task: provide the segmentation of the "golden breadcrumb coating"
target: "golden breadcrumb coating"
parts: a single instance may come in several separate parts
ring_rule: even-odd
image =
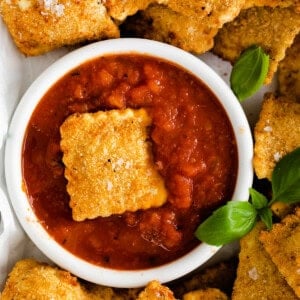
[[[278,72],[279,94],[283,95],[293,99],[298,102],[300,102],[300,34],[298,34],[293,43],[291,47],[287,49],[285,57],[280,63],[278,68]]]
[[[223,1],[217,0],[192,0],[188,1],[176,0],[168,0],[166,4],[169,8],[176,12],[181,13],[187,16],[197,16],[203,22],[210,22],[221,27],[225,23],[233,20],[239,13],[244,3],[244,0],[227,0]]]
[[[215,44],[212,52],[233,63],[237,60],[243,51],[253,45],[261,46],[270,57],[269,71],[265,80],[265,84],[271,83],[274,73],[277,71],[278,63],[284,58],[286,49],[292,44],[295,37],[300,31],[300,14],[296,13],[293,8],[280,8],[258,7],[254,7],[241,11],[238,17],[231,22],[224,25],[215,38]]]
[[[279,223],[274,225],[270,231],[262,231],[260,235],[260,240],[276,266],[287,282],[293,289],[298,297],[300,298],[300,206],[295,210],[295,214],[291,214],[287,216]]]
[[[158,281],[154,280],[150,282],[149,282],[145,288],[139,295],[137,299],[138,300],[176,300],[174,296],[172,291],[167,287],[163,285],[161,285]]]
[[[232,296],[232,300],[248,300],[252,299],[255,300],[259,299],[272,300],[296,300],[297,298],[293,291],[282,276],[259,240],[259,234],[265,227],[262,222],[258,222],[251,232],[249,233],[241,239],[240,244],[239,263],[237,271],[237,275]]]
[[[67,190],[71,198],[70,203],[74,220],[79,221],[87,218],[92,219],[100,216],[104,217],[114,214],[121,214],[127,211],[133,211],[161,206],[167,199],[167,192],[162,178],[157,171],[153,162],[151,145],[148,141],[148,128],[151,124],[151,119],[144,109],[127,109],[121,110],[100,111],[96,113],[73,114],[62,125],[60,129],[61,135],[61,148],[63,152],[63,161],[66,167],[64,176],[68,179]]]
[[[107,0],[103,3],[107,9],[110,16],[116,20],[120,21],[120,22],[125,20],[128,16],[134,15],[137,11],[146,9],[149,5],[153,3],[157,3],[162,4],[167,2],[167,0],[125,0],[121,1],[117,0]]]
[[[41,300],[59,300],[63,299],[78,300],[131,300],[136,299],[141,291],[141,289],[134,288],[128,289],[117,289],[86,282],[81,282],[74,276],[68,272],[47,264],[38,262],[32,259],[24,259],[17,262],[10,273],[6,282],[2,295],[0,293],[0,298],[3,300],[23,300],[27,299],[30,300],[34,299]]]
[[[26,55],[38,55],[66,45],[72,45],[84,42],[102,39],[119,37],[119,30],[117,26],[111,19],[101,1],[95,0],[90,0],[86,1],[80,0],[2,0],[0,3],[0,12],[17,47]]]
[[[161,5],[155,4],[151,5],[146,9],[133,17],[126,20],[122,27],[122,33],[127,36],[136,36],[165,42],[181,48],[185,50],[199,54],[207,51],[213,47],[213,38],[224,23],[234,19],[238,14],[243,4],[243,1],[234,0],[220,1],[185,1],[169,0],[166,5]]]
[[[15,300],[34,299],[51,300],[70,299],[79,300],[110,299],[113,292],[111,288],[101,287],[98,288],[95,294],[88,292],[78,281],[76,277],[72,276],[69,272],[61,270],[55,267],[29,259],[25,259],[16,263],[7,280],[2,295],[2,300],[9,300],[13,299]]]
[[[245,2],[244,9],[249,8],[255,6],[259,6],[278,7],[284,8],[287,7],[291,7],[296,10],[294,11],[300,12],[300,4],[299,0],[246,0]]]
[[[271,179],[273,170],[278,160],[288,153],[300,146],[300,103],[293,102],[286,98],[277,98],[272,94],[267,93],[265,96],[259,118],[254,130],[254,137],[255,141],[254,148],[254,157],[253,162],[255,173],[259,179],[266,178]]]
[[[229,299],[226,294],[225,294],[221,291],[215,288],[207,288],[209,289],[205,289],[201,290],[201,289],[189,292],[183,295],[183,300],[227,300]]]

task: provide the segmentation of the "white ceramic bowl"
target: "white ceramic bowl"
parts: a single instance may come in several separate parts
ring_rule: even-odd
[[[76,50],[68,54],[54,63],[35,80],[23,97],[15,112],[8,132],[5,153],[5,172],[8,191],[13,207],[20,222],[27,234],[41,251],[58,265],[77,276],[86,280],[100,284],[117,287],[136,287],[146,285],[151,279],[156,279],[162,282],[167,282],[180,277],[192,271],[204,263],[214,255],[220,247],[214,247],[203,243],[184,256],[172,262],[162,266],[150,269],[133,271],[122,271],[104,268],[87,262],[73,255],[53,240],[39,222],[32,209],[22,188],[21,150],[25,131],[31,115],[40,99],[56,81],[69,71],[88,60],[107,54],[119,54],[131,52],[162,58],[180,65],[203,81],[211,89],[222,104],[232,124],[238,148],[238,171],[236,185],[233,196],[234,200],[248,199],[248,189],[252,184],[253,173],[252,168],[252,138],[248,123],[243,110],[229,87],[212,69],[196,57],[178,48],[161,43],[142,39],[114,39],[95,43]]]

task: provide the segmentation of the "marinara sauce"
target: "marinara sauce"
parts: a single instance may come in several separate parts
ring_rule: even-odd
[[[184,255],[200,243],[194,236],[197,226],[217,207],[231,199],[235,185],[237,170],[237,152],[236,143],[230,122],[222,106],[207,86],[194,76],[180,67],[166,61],[146,56],[134,54],[126,54],[101,57],[87,62],[70,72],[53,85],[41,100],[31,117],[26,133],[23,148],[23,178],[30,203],[42,225],[57,242],[75,255],[95,264],[111,268],[129,270],[147,268],[164,264]],[[74,113],[95,112],[100,110],[144,107],[153,119],[150,134],[155,165],[163,177],[168,191],[168,201],[162,207],[115,215],[77,222],[73,220],[69,202],[60,147],[60,126],[68,116]]]

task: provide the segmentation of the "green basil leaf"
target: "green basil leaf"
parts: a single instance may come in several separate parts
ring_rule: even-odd
[[[258,211],[258,214],[260,218],[265,224],[268,230],[269,228],[269,231],[272,227],[272,212],[270,208],[266,207],[263,208]]]
[[[272,177],[272,188],[273,194],[272,199],[270,203],[275,203],[273,202],[280,201],[288,204],[292,204],[300,201],[300,148],[298,148],[290,153],[284,156],[276,165],[273,172]]]
[[[269,55],[266,54],[261,47],[253,46],[244,51],[234,65],[231,73],[230,80],[231,87],[237,97],[241,101],[249,97],[255,93],[262,86],[266,76],[268,72],[269,64]]]
[[[257,212],[255,208],[249,202],[235,201],[230,201],[225,205],[214,211],[212,215],[208,218],[201,224],[200,224],[195,233],[196,237],[200,240],[209,244],[219,246],[224,244],[229,243],[240,238],[249,232],[253,227],[255,223],[257,216]]]
[[[252,205],[258,210],[268,206],[268,201],[266,197],[264,195],[252,188],[250,188],[249,191],[251,198]]]

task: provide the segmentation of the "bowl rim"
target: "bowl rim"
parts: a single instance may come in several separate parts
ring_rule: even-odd
[[[210,259],[221,247],[212,246],[202,243],[187,254],[172,262],[151,269],[127,271],[110,269],[94,265],[72,254],[52,239],[46,230],[39,222],[30,205],[22,183],[21,153],[24,136],[29,120],[34,109],[48,89],[65,74],[79,65],[94,58],[107,55],[132,53],[157,57],[176,64],[187,70],[199,78],[212,90],[225,110],[231,122],[237,144],[238,154],[238,167],[236,184],[232,199],[247,201],[249,196],[248,188],[252,186],[253,174],[252,162],[253,150],[253,145],[251,132],[248,121],[240,104],[229,87],[218,74],[200,59],[192,54],[171,45],[151,40],[135,38],[121,38],[96,42],[72,51],[51,64],[30,86],[21,99],[13,115],[8,131],[5,148],[5,177],[10,201],[21,225],[35,245],[49,258],[60,267],[69,271],[73,274],[88,281],[103,285],[121,288],[128,288],[145,286],[149,281],[155,279],[163,283],[174,280],[192,271]]]

